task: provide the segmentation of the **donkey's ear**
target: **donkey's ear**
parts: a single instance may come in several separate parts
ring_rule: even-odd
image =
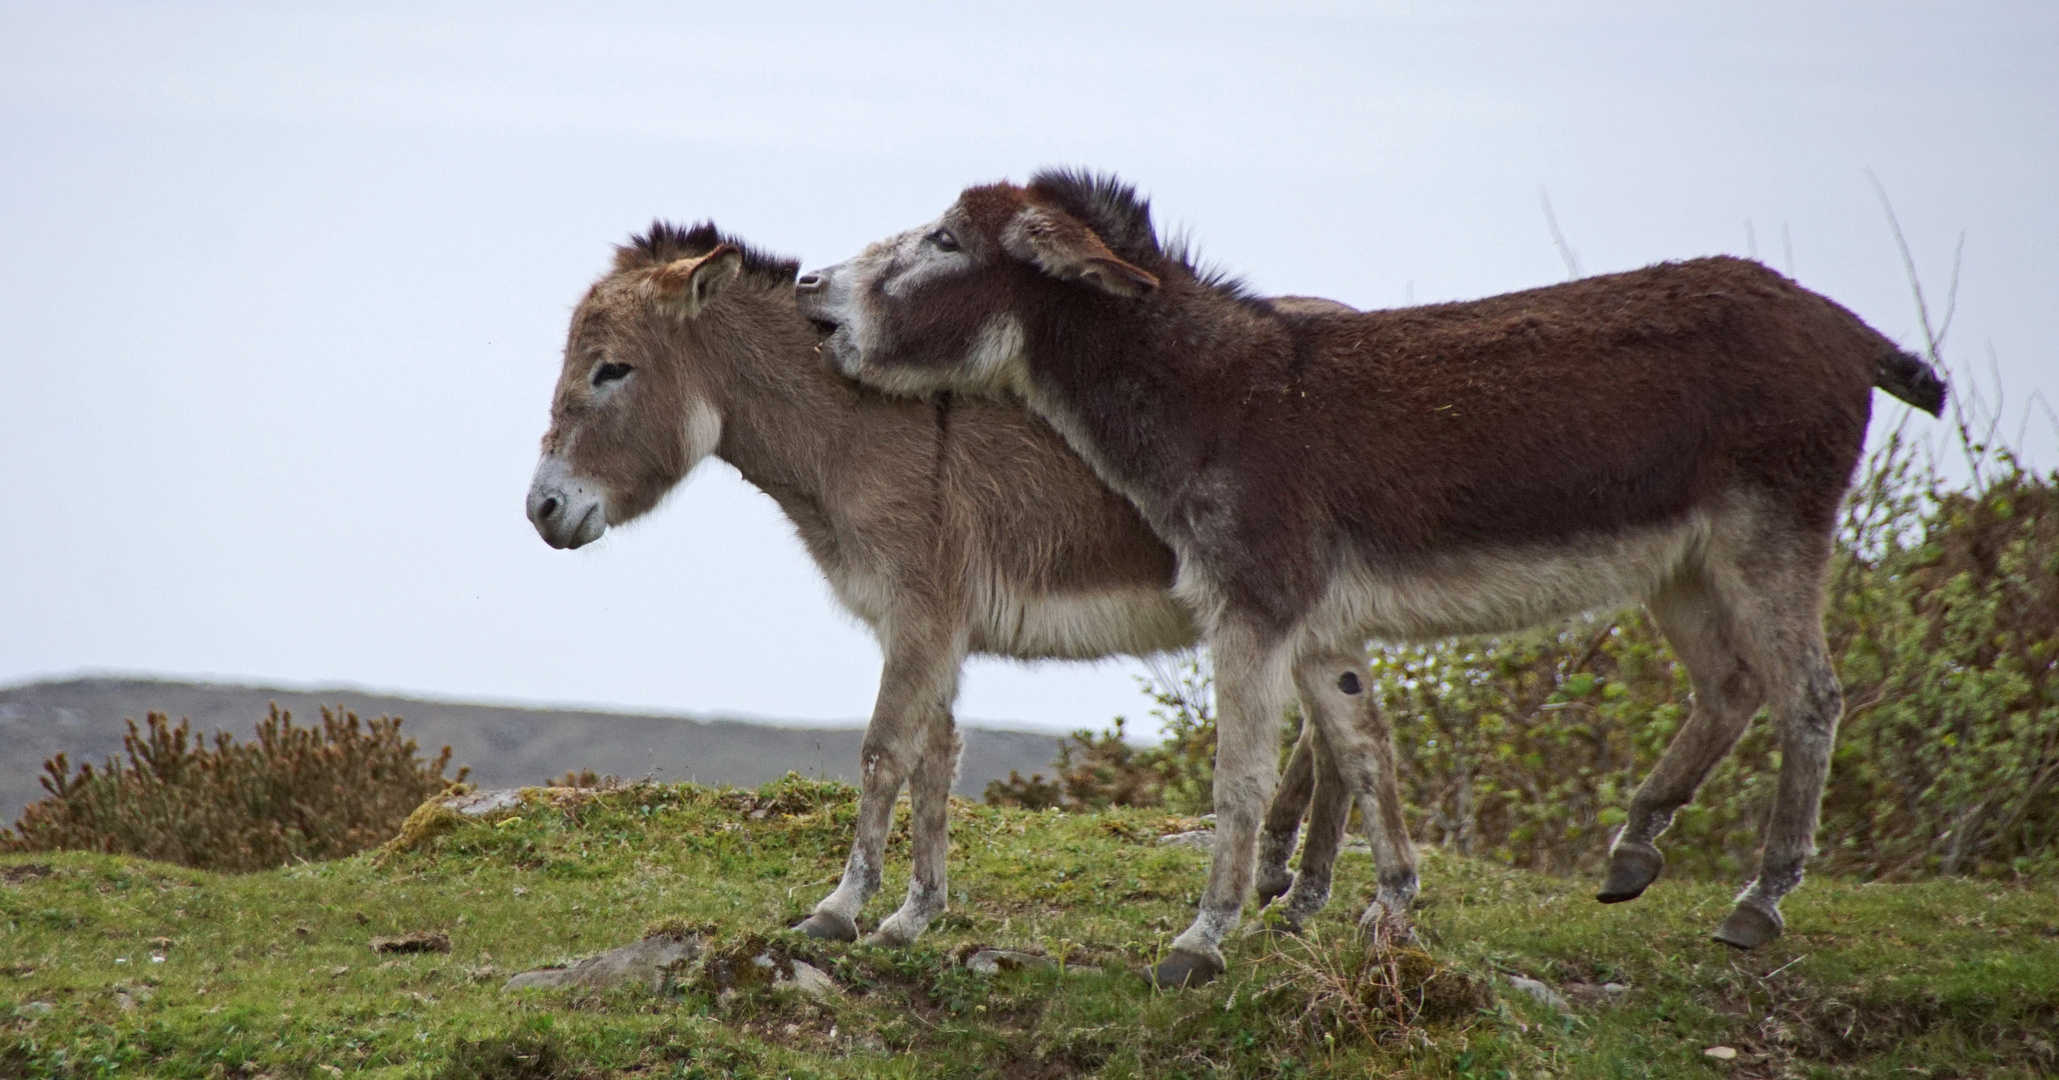
[[[1116,255],[1089,227],[1057,208],[1031,205],[1019,211],[1002,232],[1002,246],[1011,256],[1033,263],[1046,273],[1059,279],[1083,281],[1113,295],[1136,298],[1154,290],[1160,285],[1158,277]]]
[[[683,258],[662,265],[653,272],[649,282],[652,298],[663,315],[674,320],[694,319],[718,291],[740,272],[743,254],[735,245],[724,242],[703,256]]]

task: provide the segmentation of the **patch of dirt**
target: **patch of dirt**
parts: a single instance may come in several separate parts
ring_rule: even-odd
[[[371,940],[370,947],[376,954],[401,953],[423,953],[430,952],[447,953],[451,951],[451,942],[448,934],[441,931],[419,932],[393,937],[376,937]]]
[[[52,866],[31,863],[5,867],[0,867],[0,885],[17,886],[48,877],[54,872]]]

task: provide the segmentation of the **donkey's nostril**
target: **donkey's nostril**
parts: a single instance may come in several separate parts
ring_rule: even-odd
[[[560,505],[559,501],[554,497],[548,497],[539,505],[539,514],[541,518],[548,519],[555,515]]]
[[[797,291],[806,292],[818,291],[824,287],[826,283],[824,276],[816,271],[801,275],[796,281],[795,287]]]

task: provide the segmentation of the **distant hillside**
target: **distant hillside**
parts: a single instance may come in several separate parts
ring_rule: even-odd
[[[600,774],[752,787],[791,772],[856,782],[862,728],[788,728],[760,723],[580,711],[452,704],[338,689],[302,691],[218,684],[108,678],[41,682],[0,689],[0,826],[45,794],[38,780],[44,760],[62,751],[75,763],[102,761],[120,751],[125,718],[141,719],[149,710],[190,718],[196,731],[227,730],[242,740],[275,701],[301,724],[318,723],[321,705],[341,705],[365,718],[390,714],[405,718],[403,732],[419,742],[426,758],[449,744],[455,765],[470,765],[473,780],[488,788],[533,784],[571,769],[589,768]],[[1048,772],[1061,740],[1050,734],[964,728],[965,750],[955,791],[977,797],[991,779],[1005,778],[1011,770]]]

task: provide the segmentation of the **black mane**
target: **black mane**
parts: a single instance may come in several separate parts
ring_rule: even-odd
[[[747,275],[761,276],[783,283],[791,283],[798,275],[799,261],[771,254],[721,232],[711,221],[703,221],[685,229],[665,221],[655,220],[645,233],[633,236],[629,243],[616,248],[616,271],[620,272],[704,255],[723,243],[734,245],[742,254],[742,272]]]
[[[1137,194],[1136,188],[1112,175],[1079,168],[1049,168],[1034,173],[1027,189],[1087,224],[1118,256],[1149,268],[1171,263],[1187,270],[1199,283],[1238,299],[1252,299],[1252,294],[1241,280],[1221,269],[1202,265],[1190,239],[1180,234],[1167,243],[1162,243],[1153,224],[1149,200]]]

